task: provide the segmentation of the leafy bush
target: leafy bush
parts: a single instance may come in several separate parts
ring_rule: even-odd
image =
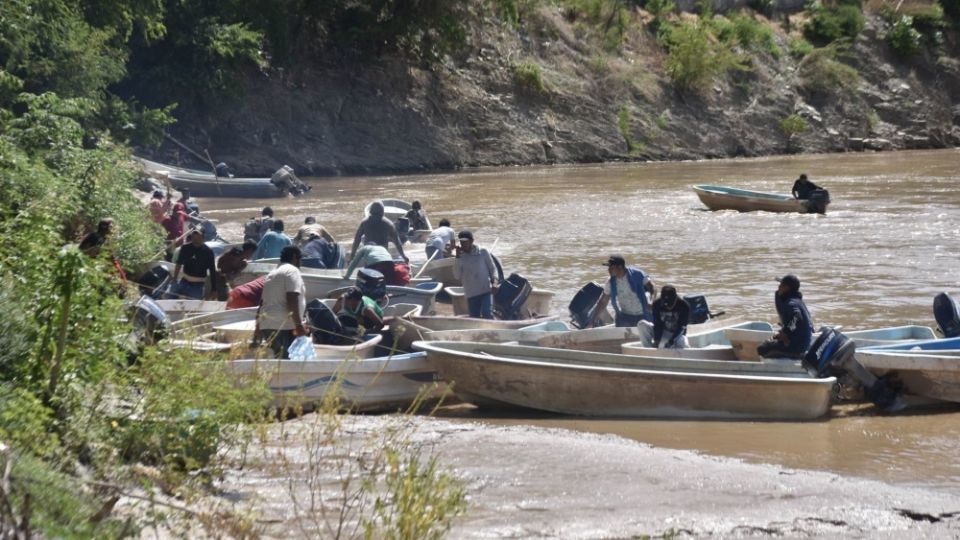
[[[547,91],[542,77],[540,65],[530,62],[525,62],[513,65],[513,72],[515,83],[523,89],[539,94],[543,94]]]
[[[563,3],[566,8],[567,17],[572,21],[577,20],[582,20],[595,27],[600,37],[603,48],[607,50],[616,50],[621,47],[631,22],[630,14],[622,0],[564,0]]]
[[[913,27],[913,18],[908,15],[903,15],[892,24],[885,36],[887,42],[894,51],[903,56],[910,56],[921,49],[923,35]]]
[[[803,28],[803,35],[814,44],[825,45],[832,43],[842,38],[855,39],[863,29],[865,23],[861,8],[857,5],[843,4],[831,7],[826,7],[818,0],[808,8],[810,18]]]
[[[814,51],[815,47],[803,38],[792,37],[788,44],[790,55],[797,60],[801,60],[809,54]]]
[[[809,128],[808,122],[801,116],[797,114],[791,114],[783,119],[780,124],[781,129],[788,139],[793,139],[795,136],[806,132]]]
[[[780,50],[776,43],[773,31],[770,27],[759,22],[750,14],[741,11],[724,17],[720,16],[715,17],[710,21],[717,38],[733,46],[738,46],[747,50],[765,50],[775,57],[779,57]]]
[[[684,21],[662,27],[660,41],[667,47],[666,71],[678,88],[696,93],[705,91],[712,83],[715,77],[731,70],[746,70],[744,59],[731,51],[729,44],[717,41],[710,31],[710,27],[698,21]]]
[[[813,93],[830,94],[853,89],[859,81],[859,75],[855,68],[842,63],[837,60],[840,48],[835,45],[816,49],[805,57],[799,67],[802,88],[807,91]]]

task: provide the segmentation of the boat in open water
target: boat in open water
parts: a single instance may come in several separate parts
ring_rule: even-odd
[[[820,203],[822,208],[808,200],[800,200],[788,195],[755,191],[723,186],[711,185],[695,185],[693,189],[703,204],[711,210],[736,210],[741,212],[760,211],[788,213],[825,213],[829,201]]]

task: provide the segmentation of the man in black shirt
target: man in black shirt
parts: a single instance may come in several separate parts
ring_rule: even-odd
[[[686,331],[689,320],[690,307],[686,301],[678,297],[676,289],[671,285],[665,285],[661,290],[660,296],[653,304],[654,334],[654,344],[655,348],[676,349],[682,349],[687,347]]]
[[[217,287],[217,274],[215,266],[215,256],[211,248],[204,243],[202,232],[194,228],[188,234],[189,243],[184,244],[179,251],[173,276],[173,286],[166,297],[174,299],[203,299],[205,284],[208,274],[211,282],[211,290],[207,295],[207,299],[215,299]],[[183,269],[182,279],[180,274]]]
[[[795,198],[799,200],[805,200],[810,199],[810,196],[813,191],[822,189],[821,187],[809,180],[806,174],[801,174],[794,184],[792,189],[792,193]]]

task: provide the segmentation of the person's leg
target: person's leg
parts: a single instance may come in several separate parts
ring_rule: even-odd
[[[184,296],[192,299],[201,300],[204,298],[204,283],[198,283],[183,281],[184,285]]]
[[[779,341],[774,339],[763,341],[757,348],[758,355],[764,358],[791,358],[800,359],[804,356],[804,352],[790,351],[784,344]]]
[[[289,359],[288,349],[293,340],[293,330],[264,330],[269,334],[265,337],[270,340],[270,347],[276,358]]]
[[[493,319],[492,304],[492,293],[486,293],[488,294],[479,295],[480,303],[480,307],[481,317],[485,319]]]
[[[434,246],[429,245],[425,247],[425,253],[428,259],[432,257],[437,258],[442,258],[442,253],[438,253],[436,257],[432,254],[439,252],[440,250]]]
[[[482,312],[482,299],[484,295],[480,295],[476,296],[467,298],[469,316],[473,318],[481,318]]]

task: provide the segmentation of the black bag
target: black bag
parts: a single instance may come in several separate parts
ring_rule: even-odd
[[[164,267],[159,265],[154,267],[139,277],[137,281],[140,293],[148,296],[154,299],[160,298],[166,291],[171,277],[169,271]]]
[[[495,317],[506,320],[511,320],[525,318],[526,314],[522,314],[520,308],[528,298],[532,290],[532,288],[527,279],[516,273],[512,273],[505,281],[501,282],[499,287],[493,299],[493,309]]]
[[[595,282],[590,282],[585,285],[575,294],[568,307],[570,313],[572,318],[572,324],[576,327],[582,329],[590,327],[593,323],[594,315],[597,304],[603,293],[603,287]]]
[[[385,276],[381,272],[368,268],[364,268],[358,271],[355,284],[365,296],[369,297],[375,301],[378,301],[385,297],[387,293]]]
[[[689,314],[689,324],[701,324],[707,321],[711,316],[707,301],[704,295],[694,294],[696,295],[686,295],[682,298],[688,303],[690,309]]]
[[[312,334],[313,342],[319,344],[337,344],[341,342],[343,338],[344,330],[336,314],[319,299],[313,299],[307,305],[307,313],[311,326],[314,328]]]

